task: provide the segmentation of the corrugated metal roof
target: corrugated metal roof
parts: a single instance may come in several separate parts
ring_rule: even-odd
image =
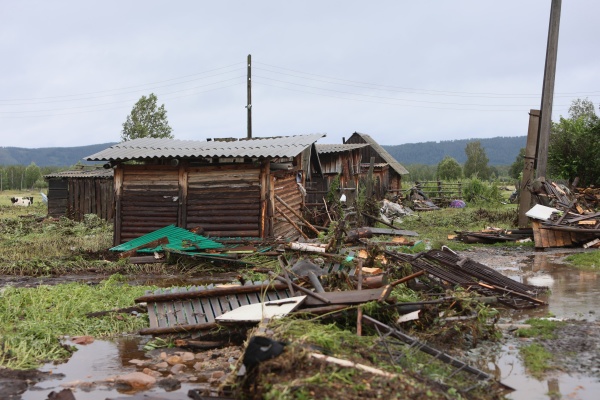
[[[149,233],[109,249],[111,251],[127,251],[162,238],[167,237],[169,241],[168,247],[181,250],[188,247],[184,242],[192,243],[201,249],[216,248],[224,247],[224,245],[174,225],[170,225]],[[162,245],[152,249],[144,249],[140,251],[146,252],[161,251]]]
[[[234,139],[230,141],[200,141],[148,138],[137,139],[116,144],[107,149],[87,157],[87,161],[121,161],[137,159],[160,158],[194,158],[198,157],[205,158],[221,157],[225,158],[234,157],[268,158],[287,157],[295,157],[319,139],[325,136],[325,134],[311,134],[307,135],[286,136],[270,138]]]
[[[349,151],[367,146],[367,144],[316,144],[317,151],[321,154],[333,153],[344,152]]]
[[[112,178],[114,173],[113,169],[108,169],[100,168],[102,169],[84,170],[72,170],[60,172],[44,175],[44,179],[55,178]]]
[[[401,175],[406,175],[410,173],[404,167],[380,145],[372,138],[367,134],[356,132],[354,134],[359,136],[367,143],[391,166],[397,173]]]

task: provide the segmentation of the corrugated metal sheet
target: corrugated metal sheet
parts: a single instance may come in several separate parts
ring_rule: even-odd
[[[242,139],[233,139],[229,141],[189,141],[169,139],[145,138],[128,141],[114,145],[107,149],[87,157],[87,161],[122,161],[136,159],[163,158],[184,158],[243,157],[260,158],[295,157],[319,139],[325,136],[324,134],[312,134],[283,137]]]
[[[72,170],[60,172],[44,175],[44,179],[55,178],[112,178],[114,170],[110,169],[106,169],[102,168],[101,169],[85,170]]]
[[[167,236],[169,243],[167,247],[180,250],[189,248],[189,246],[184,246],[184,241],[194,244],[203,249],[212,248],[222,248],[224,245],[193,233],[187,230],[173,225],[170,225],[131,240],[127,242],[111,248],[110,251],[127,251]],[[144,251],[158,251],[162,250],[162,245],[154,249],[144,249]]]
[[[318,153],[326,154],[329,153],[335,153],[349,151],[367,146],[367,144],[317,144],[316,146]]]
[[[400,175],[406,175],[410,173],[392,156],[380,145],[372,138],[367,134],[355,132],[352,136],[356,135],[363,139],[362,140],[370,145],[374,151],[388,163],[392,169],[396,171]],[[352,139],[350,137],[349,141]]]

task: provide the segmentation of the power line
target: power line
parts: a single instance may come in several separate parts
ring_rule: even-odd
[[[70,115],[106,111],[111,110],[122,109],[122,105],[117,107],[114,107],[97,109],[78,111],[60,113],[56,113],[36,115],[4,115],[0,116],[0,118],[31,118],[48,117]],[[175,100],[181,98],[188,97],[209,92],[223,89],[238,86],[241,84],[238,81],[237,83],[229,85],[198,92],[177,96],[172,97],[168,97],[167,100]],[[120,102],[110,103],[103,104],[106,105],[124,103],[124,101]],[[64,110],[68,110],[72,108],[67,108],[65,109],[56,109],[57,111]],[[39,110],[41,112],[50,111],[52,110]],[[27,111],[32,113],[37,111]]]
[[[79,94],[61,95],[35,98],[15,99],[0,99],[0,102],[13,101],[33,101],[51,99],[56,99],[68,97],[73,97],[91,95],[95,94],[119,91],[125,90],[163,83],[186,78],[193,76],[202,75],[211,72],[236,66],[245,63],[237,63],[226,66],[213,69],[201,72],[168,79],[159,81],[137,85],[114,89],[109,89],[100,91],[80,93]],[[204,79],[228,73],[235,72],[235,70],[217,74],[211,76],[173,84],[174,85],[185,83],[201,79]],[[71,99],[65,101],[80,100],[82,99]],[[144,90],[148,90],[153,88],[143,89]],[[102,98],[107,96],[98,96]],[[171,85],[166,85],[163,87],[170,86]],[[130,92],[126,92],[125,94]]]
[[[512,104],[485,104],[463,103],[455,103],[434,101],[418,100],[398,98],[363,94],[330,89],[295,83],[292,82],[274,79],[258,75],[254,77],[291,85],[304,87],[338,93],[364,97],[398,101],[414,103],[437,104],[443,105],[458,106],[492,107],[518,107],[522,108],[525,107],[529,108],[537,106],[530,104],[520,104],[516,105]],[[319,93],[310,92],[318,95]]]
[[[414,94],[449,95],[469,97],[477,96],[480,97],[492,96],[521,97],[540,97],[542,93],[530,94],[507,94],[487,92],[467,92],[451,91],[427,89],[411,88],[399,86],[376,84],[358,81],[337,78],[323,75],[315,74],[273,65],[257,61],[253,61],[257,64],[265,65],[271,67],[317,77],[344,82],[348,82],[354,84],[367,85],[395,89],[400,91],[423,92]],[[595,95],[600,94],[600,91],[592,91],[588,92],[571,92],[557,93],[554,95],[563,95],[566,97],[577,95]],[[281,72],[271,71],[270,72],[280,73]]]

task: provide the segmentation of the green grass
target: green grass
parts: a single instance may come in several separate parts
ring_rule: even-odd
[[[593,250],[595,251],[585,252],[570,255],[565,258],[565,261],[578,268],[587,270],[596,271],[600,271],[600,250]]]
[[[550,339],[556,339],[555,330],[565,324],[565,323],[561,321],[556,321],[544,319],[532,318],[534,319],[528,319],[525,323],[532,326],[529,328],[521,328],[516,331],[516,336],[523,337],[531,338]]]
[[[462,250],[472,246],[454,241],[448,239],[448,235],[452,235],[456,231],[479,231],[491,226],[505,229],[514,228],[517,215],[516,205],[500,205],[498,206],[468,206],[462,209],[446,208],[438,210],[418,213],[418,216],[405,218],[399,226],[403,229],[418,231],[420,240],[430,239],[433,248],[438,248],[442,245],[447,245],[456,250]]]
[[[519,350],[521,356],[524,364],[528,371],[535,377],[540,378],[544,373],[552,368],[551,364],[553,357],[552,353],[548,352],[542,345],[535,343],[521,347]]]
[[[2,289],[0,304],[0,366],[18,369],[36,368],[43,362],[64,360],[70,356],[70,351],[61,345],[60,338],[64,336],[89,335],[96,337],[107,337],[136,331],[148,325],[147,317],[112,314],[97,318],[87,318],[85,314],[97,311],[102,311],[131,306],[134,299],[144,294],[150,287],[130,286],[122,282],[116,275],[96,286],[74,283],[51,286],[40,286],[36,288],[22,288],[6,287]]]

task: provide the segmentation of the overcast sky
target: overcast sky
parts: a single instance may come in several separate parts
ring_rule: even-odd
[[[0,1],[0,145],[31,148],[78,146],[119,141],[123,123],[140,96],[155,93],[165,108],[175,138],[198,140],[215,137],[246,137],[246,58],[252,54],[253,136],[268,136],[327,133],[321,143],[339,143],[356,131],[367,133],[384,145],[458,139],[527,135],[528,111],[540,106],[551,0],[375,1],[331,0],[273,1],[108,1],[45,1]],[[562,6],[553,118],[567,115],[570,103],[577,98],[589,98],[597,107],[600,102],[600,2],[596,0],[564,0]]]

